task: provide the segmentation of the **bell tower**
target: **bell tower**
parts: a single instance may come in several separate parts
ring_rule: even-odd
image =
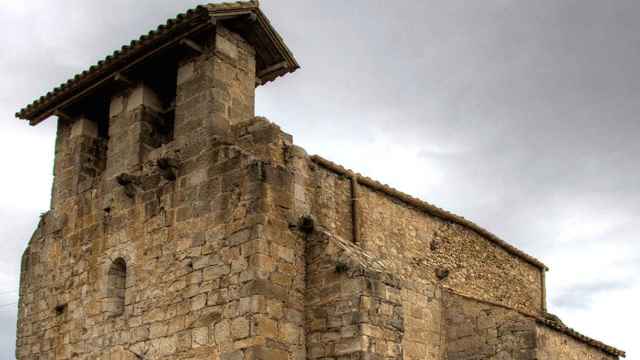
[[[42,218],[23,256],[16,355],[18,359],[168,359],[257,358],[258,354],[303,353],[299,335],[285,341],[271,327],[277,320],[265,313],[268,307],[290,308],[289,334],[302,334],[302,311],[264,293],[274,262],[262,249],[267,205],[264,181],[267,159],[277,158],[290,139],[265,120],[254,117],[255,88],[297,69],[297,62],[255,1],[203,5],[180,15],[121,48],[15,114],[34,126],[57,115],[58,121],[51,208]],[[295,259],[290,258],[289,268],[296,266]]]

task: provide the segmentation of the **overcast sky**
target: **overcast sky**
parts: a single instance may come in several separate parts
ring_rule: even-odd
[[[552,269],[548,274],[549,310],[583,333],[628,351],[628,359],[640,358],[637,329],[640,318],[640,241],[636,238],[640,221],[640,119],[640,2],[636,0],[597,1],[589,0],[453,0],[441,1],[323,0],[263,0],[261,5],[300,62],[303,69],[258,89],[257,111],[294,135],[295,142],[309,150],[472,220],[546,263]],[[48,211],[52,170],[55,117],[34,128],[12,116],[18,109],[126,43],[199,2],[180,0],[93,1],[83,0],[0,0],[0,165],[0,360],[13,358],[20,257],[42,212]]]

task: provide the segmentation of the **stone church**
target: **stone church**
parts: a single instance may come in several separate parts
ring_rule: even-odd
[[[255,1],[202,5],[174,18],[123,47],[30,104],[15,115],[33,125],[58,117],[51,209],[41,219],[22,257],[16,359],[184,360],[439,359],[618,359],[624,352],[576,332],[546,310],[545,265],[472,222],[344,168],[321,157],[308,155],[278,126],[254,114],[254,90],[299,68],[294,56]]]

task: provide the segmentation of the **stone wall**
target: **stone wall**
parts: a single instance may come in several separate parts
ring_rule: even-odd
[[[536,328],[537,336],[537,344],[536,359],[541,360],[552,360],[556,359],[571,360],[611,360],[618,359],[618,357],[604,352],[575,339],[565,334],[550,328],[544,325],[538,324]]]
[[[108,358],[109,354],[129,359],[134,353],[158,359],[180,354],[226,354],[245,348],[260,341],[253,325],[264,302],[260,297],[254,297],[246,283],[255,279],[257,271],[247,265],[256,261],[255,244],[261,241],[258,203],[260,190],[255,166],[237,150],[222,146],[216,150],[217,160],[211,170],[217,174],[209,179],[193,173],[179,178],[177,183],[164,182],[157,173],[142,173],[139,194],[134,201],[121,193],[112,201],[108,213],[88,194],[77,200],[84,202],[65,212],[70,220],[62,229],[56,229],[53,214],[45,216],[26,253],[23,271],[18,339],[18,358]],[[126,306],[122,316],[111,317],[106,306],[108,270],[113,261],[122,257],[127,264]],[[225,166],[231,166],[234,171],[219,171]],[[194,199],[212,199],[206,203]]]
[[[195,132],[206,130],[218,134],[227,134],[231,125],[250,120],[254,117],[254,104],[256,76],[255,71],[256,66],[255,53],[252,47],[240,37],[218,25],[215,37],[207,45],[209,50],[202,55],[184,59],[179,63],[177,80],[178,92],[176,102],[176,139],[188,138]]]
[[[63,205],[66,200],[73,197],[78,193],[89,190],[99,185],[101,176],[106,166],[107,139],[99,137],[97,123],[83,117],[74,121],[61,118],[58,124],[55,148],[54,179],[51,202],[51,208]]]
[[[216,49],[213,69],[215,77],[213,98],[216,105],[215,110],[216,124],[236,124],[250,120],[254,117],[256,74],[256,63],[254,50],[244,39],[232,32],[228,31],[221,26],[216,33],[215,45]]]
[[[413,278],[426,283],[440,282],[463,293],[483,299],[504,303],[515,308],[537,313],[543,313],[543,300],[542,269],[508,252],[465,226],[430,215],[382,192],[360,185],[357,200],[359,204],[358,229],[360,245],[374,256],[391,260],[394,272],[406,278]],[[353,239],[351,192],[350,178],[318,164],[315,175],[316,203],[314,211],[320,223],[346,239]],[[447,274],[444,278],[437,277],[438,273]]]
[[[116,176],[126,172],[131,172],[140,170],[143,164],[147,159],[149,152],[153,150],[151,143],[152,135],[151,115],[163,109],[164,105],[152,89],[141,82],[112,97],[109,112],[109,139],[107,155],[107,164],[104,182],[109,187],[113,182]]]
[[[440,280],[436,275],[437,270],[448,271],[448,277],[441,282],[446,286],[476,297],[504,303],[519,308],[539,313],[542,307],[541,270],[505,251],[473,231],[457,224],[433,217],[394,201],[385,194],[360,188],[362,211],[361,230],[363,246],[376,255],[392,257],[397,265],[397,271],[412,276],[425,276],[433,282]]]
[[[401,281],[385,271],[384,265],[371,258],[357,247],[322,229],[307,237],[307,287],[305,306],[308,359],[403,359],[403,341],[405,330],[405,316],[403,304]]]
[[[443,332],[445,324],[444,323],[441,299],[442,293],[441,288],[435,284],[417,287],[415,282],[411,281],[404,281],[401,293],[402,304],[404,311],[404,335],[402,345],[403,349],[404,359],[409,360],[435,360],[444,358],[445,337]]]
[[[265,223],[263,230],[264,241],[257,245],[257,254],[256,261],[250,265],[255,268],[257,279],[250,284],[255,294],[263,297],[267,303],[266,312],[261,315],[256,325],[259,336],[265,338],[265,343],[250,354],[245,353],[245,359],[285,359],[300,360],[306,358],[304,323],[305,263],[305,245],[304,238],[296,229],[293,211],[293,198],[292,194],[293,178],[284,150],[291,146],[291,136],[281,131],[279,127],[261,118],[256,118],[248,122],[239,123],[231,128],[233,142],[256,158],[259,168],[260,178],[264,185],[264,193],[261,201],[264,211],[263,219]]]
[[[534,319],[507,308],[456,295],[447,291],[443,297],[446,327],[447,360],[468,359],[511,359],[534,360],[536,352],[536,324]]]

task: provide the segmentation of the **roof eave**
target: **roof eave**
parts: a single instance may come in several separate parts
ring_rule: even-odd
[[[29,121],[30,125],[35,126],[63,108],[110,79],[118,72],[126,70],[169,46],[174,45],[183,38],[210,25],[202,15],[206,14],[202,5],[198,7],[167,21],[167,23],[133,41],[128,45],[123,46],[112,54],[67,81],[25,107],[15,114],[17,118]],[[179,35],[175,36],[175,31],[179,31]]]
[[[201,26],[212,26],[210,20],[225,20],[244,15],[253,14],[260,29],[267,35],[269,45],[279,56],[284,66],[265,73],[260,76],[258,85],[262,85],[288,73],[296,71],[300,67],[293,55],[265,15],[259,8],[257,1],[250,1],[215,5],[199,6],[166,22],[167,23],[131,42],[130,46],[124,46],[118,51],[62,84],[17,112],[15,116],[20,119],[28,120],[31,125],[36,125],[77,100],[113,77],[115,73],[124,71],[147,57],[156,53],[157,47],[164,47],[168,44],[173,44],[189,34],[197,27],[199,31]],[[177,33],[173,31],[177,25],[181,28]]]

